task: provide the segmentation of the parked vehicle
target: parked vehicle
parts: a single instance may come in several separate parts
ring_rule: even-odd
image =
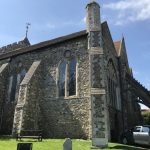
[[[150,145],[150,125],[146,125],[142,126],[137,126],[130,130],[128,130],[122,134],[121,139],[122,143],[125,144],[139,144],[146,145]]]

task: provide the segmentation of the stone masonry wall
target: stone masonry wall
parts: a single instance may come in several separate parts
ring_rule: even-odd
[[[7,76],[5,76],[6,84],[6,86],[4,98],[5,99],[3,109],[3,114],[1,126],[1,134],[3,134],[7,135],[12,134],[13,123],[14,117],[15,107],[17,103],[17,99],[19,91],[19,82],[16,86],[16,91],[14,99],[12,99],[11,90],[9,89],[12,89],[12,83],[15,75],[17,77],[21,72],[23,69],[28,70],[30,66],[31,65],[33,60],[29,61],[28,61],[25,63],[22,61],[28,59],[29,55],[29,54],[24,56],[24,59],[18,57],[14,58],[11,58],[4,60],[1,61],[2,63],[10,61],[9,62],[9,68],[7,72]]]
[[[17,104],[15,110],[15,112],[13,124],[13,134],[14,136],[17,131],[18,133],[22,130],[37,130],[38,128],[38,116],[40,116],[38,109],[39,107],[39,100],[38,98],[40,94],[40,79],[37,77],[40,76],[41,72],[39,72],[40,62],[42,61],[35,61],[31,66],[20,85],[19,92],[19,94]]]
[[[10,52],[14,50],[22,48],[30,45],[30,44],[27,38],[25,37],[22,41],[16,42],[12,44],[10,44],[6,46],[1,47],[0,50],[0,54],[2,54]]]
[[[37,75],[33,76],[32,81],[28,88],[28,101],[33,109],[35,103],[30,103],[30,101],[39,101],[39,104],[37,104],[40,114],[37,114],[38,117],[35,120],[38,122],[39,128],[43,130],[44,136],[57,138],[66,137],[69,133],[69,137],[84,138],[88,138],[90,133],[89,132],[90,125],[89,114],[90,109],[89,94],[89,59],[87,49],[87,35],[81,37],[61,43],[57,44],[32,52],[16,56],[11,59],[10,64],[10,75],[8,78],[13,74],[17,74],[21,72],[21,70],[25,70],[27,72],[34,61],[41,60],[41,67],[40,72],[37,77]],[[64,59],[64,52],[69,49],[74,57],[78,55],[78,73],[77,77],[78,87],[78,96],[73,96],[65,98],[57,96],[56,78],[57,74],[58,66],[61,60]],[[25,128],[34,126],[32,120]],[[12,102],[8,102],[8,104],[12,103],[17,104],[17,99]],[[29,111],[35,114],[35,111]],[[19,90],[15,91],[19,93]],[[6,93],[6,99],[8,96]],[[25,122],[28,120],[22,120]],[[7,126],[4,123],[3,126]],[[29,118],[25,117],[27,119]]]
[[[72,42],[67,44],[65,43],[55,47],[52,52],[52,54],[45,56],[44,67],[44,76],[43,80],[44,84],[42,85],[44,90],[43,89],[44,94],[43,92],[44,97],[41,98],[40,103],[40,108],[42,116],[42,125],[44,125],[43,130],[44,128],[44,135],[47,136],[59,138],[63,138],[68,136],[76,138],[88,138],[89,134],[89,110],[90,108],[89,103],[90,105],[89,98],[89,59],[87,51],[87,41],[86,37],[79,40],[77,40],[77,39]],[[73,96],[66,98],[57,98],[56,77],[57,72],[56,71],[58,68],[58,64],[63,58],[64,60],[64,52],[67,50],[71,50],[73,56],[77,56],[76,55],[77,52],[79,57],[78,62],[79,63],[78,68],[77,83],[78,81],[78,96]]]
[[[0,94],[0,133],[2,133],[1,126],[2,128],[1,124],[2,126],[2,119],[4,108],[3,108],[5,103],[5,99],[6,85],[8,73],[9,64],[7,63],[6,63],[0,66],[0,89],[1,87]]]
[[[40,106],[41,112],[42,117],[43,115],[42,122],[42,126],[44,130],[44,132],[43,132],[46,137],[57,138],[64,138],[68,137],[73,138],[88,138],[89,134],[89,98],[76,98],[72,99],[56,99],[44,101]]]
[[[115,49],[113,41],[110,33],[109,28],[106,22],[105,21],[102,25],[103,41],[104,47],[105,59],[105,63],[106,73],[108,77],[109,75],[109,73],[108,64],[110,60],[112,62],[116,72],[117,80],[116,82],[119,89],[119,91],[121,91],[120,82],[119,70],[117,54]],[[111,135],[114,134],[118,137],[115,138],[119,138],[120,135],[117,133],[122,133],[123,131],[122,111],[121,109],[115,108],[110,105],[110,102],[112,97],[109,97],[108,85],[108,81],[106,77],[107,89],[107,103],[109,119],[108,124],[109,122],[108,128],[109,126],[109,139],[113,139],[111,138],[115,135]],[[120,106],[122,102],[120,96]],[[116,133],[111,133],[112,131]],[[116,125],[117,127],[117,128],[115,127]]]
[[[0,95],[0,115],[1,117],[2,106],[4,102],[4,98],[6,89],[6,81],[5,80],[7,76],[8,70],[8,63],[6,63],[0,66],[0,88],[1,86]]]
[[[39,97],[41,96],[41,92],[40,73],[41,75],[40,68],[40,63],[39,65],[34,73],[34,74],[28,84],[26,85],[27,89],[26,101],[23,109],[22,124],[21,129],[26,130],[38,130],[39,128],[39,123],[41,115],[40,113],[39,104]]]

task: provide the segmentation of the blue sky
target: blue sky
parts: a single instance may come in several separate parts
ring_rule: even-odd
[[[0,7],[1,5],[0,14],[0,47],[21,40],[25,36],[26,24],[27,22],[31,23],[31,28],[30,26],[28,37],[32,45],[33,44],[71,33],[85,29],[85,10],[86,4],[91,0],[27,0],[0,0]],[[125,38],[127,51],[130,65],[133,69],[134,77],[139,81],[146,87],[150,90],[150,38],[150,0],[97,0],[101,6],[101,16],[103,21],[107,20],[112,36],[114,40],[119,40],[123,34]]]

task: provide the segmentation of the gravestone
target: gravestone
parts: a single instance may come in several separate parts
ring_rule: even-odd
[[[63,145],[63,150],[72,150],[72,142],[70,138],[66,138]]]
[[[17,150],[32,150],[32,143],[18,143],[17,148]]]

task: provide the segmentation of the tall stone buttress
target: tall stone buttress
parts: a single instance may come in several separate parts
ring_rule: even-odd
[[[106,96],[106,89],[105,76],[106,78],[105,72],[104,57],[102,37],[101,25],[100,14],[100,7],[98,3],[94,1],[93,1],[88,4],[86,8],[87,12],[86,20],[88,36],[88,47],[89,51],[90,67],[90,87],[91,107],[91,120],[92,142],[92,146],[101,147],[107,147],[108,143],[108,136],[107,121],[107,117]]]

